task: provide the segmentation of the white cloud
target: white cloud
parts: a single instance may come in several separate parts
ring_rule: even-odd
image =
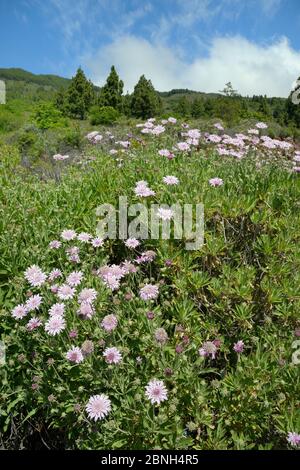
[[[110,66],[114,64],[125,83],[125,90],[132,91],[138,79],[142,74],[151,79],[157,90],[164,91],[174,88],[187,88],[207,92],[217,92],[223,88],[226,82],[231,81],[236,89],[243,95],[264,94],[268,96],[288,96],[293,82],[300,74],[300,52],[293,49],[286,38],[265,46],[256,44],[240,36],[217,38],[212,40],[207,57],[200,57],[189,63],[180,57],[170,48],[162,45],[158,45],[134,36],[127,35],[116,39],[110,44],[100,49],[96,55],[90,58],[85,57],[82,62],[89,68],[93,81],[100,85],[104,83],[109,71]]]

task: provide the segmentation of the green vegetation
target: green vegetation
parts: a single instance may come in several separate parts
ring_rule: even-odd
[[[159,94],[143,75],[132,94],[123,96],[123,84],[113,67],[102,91],[95,88],[80,69],[72,80],[65,82],[40,76],[31,81],[31,75],[19,70],[5,71],[9,98],[7,104],[0,106],[0,343],[0,442],[3,449],[177,449],[181,450],[242,449],[295,449],[290,433],[300,434],[300,400],[299,352],[295,341],[300,335],[299,307],[300,255],[299,232],[300,164],[298,107],[290,100],[258,96],[241,98],[228,83],[222,94],[209,95],[181,89]],[[150,210],[151,204],[203,204],[205,216],[204,244],[194,251],[185,250],[187,239],[142,239],[134,249],[119,238],[102,240],[95,237],[99,219],[96,210],[101,204],[111,204],[118,210],[119,195],[127,196],[128,205],[142,203]],[[92,398],[103,393],[108,401],[107,413],[96,420],[87,406]],[[163,383],[167,396],[159,403],[151,403],[145,387],[155,379]],[[59,320],[62,330],[55,334],[49,328],[53,306],[58,303],[65,305]],[[42,269],[42,280],[38,286],[26,272],[34,264]],[[107,358],[107,348],[116,348],[121,357],[115,363]],[[142,297],[143,288],[149,284],[156,292],[152,299]],[[111,314],[116,326],[109,331],[102,321]],[[68,241],[63,231],[67,229],[75,230]],[[69,277],[75,271],[80,278],[74,283]],[[148,197],[140,190],[146,182]],[[142,123],[135,118],[155,118]],[[78,363],[73,359],[74,347],[79,358]],[[96,298],[86,300],[87,293]]]
[[[100,107],[96,105],[91,108],[90,113],[90,121],[92,125],[108,125],[112,124],[116,122],[119,116],[119,112],[114,107],[110,106],[104,106]]]

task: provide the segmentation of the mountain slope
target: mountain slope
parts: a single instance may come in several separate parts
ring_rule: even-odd
[[[19,68],[0,68],[0,79],[5,80],[22,81],[28,83],[33,83],[37,85],[44,86],[49,86],[56,89],[63,88],[67,87],[71,79],[69,79],[55,75],[48,74],[44,75],[37,75]]]

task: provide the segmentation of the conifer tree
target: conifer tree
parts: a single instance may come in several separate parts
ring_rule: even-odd
[[[192,104],[191,110],[191,114],[193,116],[191,117],[198,118],[204,115],[205,111],[204,106],[204,102],[202,98],[197,98],[195,99],[194,100]]]
[[[124,86],[123,82],[119,77],[114,66],[112,65],[110,73],[100,95],[100,102],[102,106],[110,106],[117,110],[121,111],[122,107],[122,100],[123,86]]]
[[[67,114],[71,117],[75,118],[84,119],[88,110],[93,102],[95,96],[94,91],[93,84],[86,77],[82,69],[78,68],[76,75],[72,79],[68,89],[67,89],[64,102],[65,109]]]
[[[162,103],[160,98],[158,94],[155,90],[152,84],[151,80],[147,80],[144,75],[142,75],[134,89],[131,101],[131,109],[133,116],[140,118],[146,119],[158,114],[161,110]]]

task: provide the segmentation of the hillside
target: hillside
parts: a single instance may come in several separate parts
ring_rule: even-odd
[[[55,75],[47,74],[45,75],[41,74],[37,75],[19,68],[0,68],[0,79],[4,80],[15,81],[20,81],[34,84],[42,86],[46,86],[51,87],[57,89],[62,88],[66,88],[71,80],[69,79]]]

